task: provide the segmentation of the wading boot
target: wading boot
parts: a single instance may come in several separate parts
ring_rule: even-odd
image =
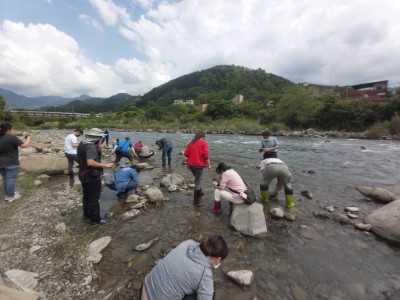
[[[293,200],[293,195],[289,195],[291,194],[287,195],[286,193],[285,197],[286,203],[286,207],[288,208],[290,208],[296,205],[294,203]]]
[[[194,206],[198,207],[202,206],[201,203],[201,190],[194,190]]]
[[[268,186],[262,185],[260,185],[260,193],[262,202],[266,204],[268,202],[269,198]]]
[[[220,215],[222,214],[221,205],[221,201],[214,201],[214,208],[210,210],[210,212],[216,215]]]

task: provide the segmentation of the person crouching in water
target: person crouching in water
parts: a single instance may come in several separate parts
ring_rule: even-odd
[[[219,183],[215,181],[214,184],[215,189],[214,194],[214,207],[211,212],[218,215],[222,213],[221,204],[221,199],[229,201],[231,210],[233,209],[233,203],[240,204],[244,202],[243,196],[242,198],[243,193],[247,188],[244,182],[238,173],[222,162],[223,163],[219,163],[216,169],[216,173],[222,177]],[[225,190],[223,189],[228,188],[231,192]]]
[[[295,205],[293,201],[293,190],[290,183],[291,179],[291,174],[286,164],[281,160],[277,158],[266,158],[261,163],[260,169],[262,173],[263,179],[262,183],[260,185],[260,191],[262,200],[265,204],[269,199],[271,197],[276,197],[279,191],[283,185],[285,194],[286,206],[287,208],[291,208]],[[277,177],[278,183],[275,191],[269,194],[268,189],[271,181]]]
[[[114,173],[115,185],[116,188],[118,192],[117,195],[118,198],[123,198],[127,197],[129,192],[133,190],[137,191],[136,190],[139,184],[138,175],[139,171],[140,173],[140,168],[136,166],[133,166],[129,167],[121,168]]]
[[[212,268],[218,268],[223,260],[228,256],[228,247],[221,235],[212,235],[207,239],[203,240],[199,243],[193,240],[186,240],[172,250],[161,260],[155,266],[145,278],[141,296],[141,300],[168,299],[183,299],[186,295],[197,294],[197,299],[210,300],[214,299],[214,292]]]

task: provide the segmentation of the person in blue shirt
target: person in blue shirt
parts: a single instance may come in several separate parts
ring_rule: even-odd
[[[261,149],[260,147],[259,152],[263,152],[263,159],[272,158],[277,158],[277,150],[279,149],[279,145],[278,141],[275,137],[271,137],[269,131],[264,131],[262,134],[261,145]]]
[[[138,173],[140,172],[140,168],[136,166],[132,166],[130,167],[122,168],[115,172],[114,174],[115,186],[118,192],[116,197],[122,198],[127,196],[130,191],[135,190],[136,190],[139,184]]]
[[[107,147],[109,144],[109,132],[110,132],[108,128],[107,127],[104,131],[104,136],[106,144]]]
[[[129,137],[127,137],[123,140],[120,140],[115,147],[114,152],[116,155],[115,165],[116,164],[118,164],[123,157],[128,158],[132,166],[134,164],[133,159],[133,157],[137,157],[136,153],[135,152],[132,147],[133,147]],[[133,154],[132,155],[129,151],[130,148]]]

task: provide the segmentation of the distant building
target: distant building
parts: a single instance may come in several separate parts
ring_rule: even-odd
[[[235,104],[239,104],[243,102],[244,98],[243,95],[235,95],[233,99],[232,100]]]
[[[342,98],[349,99],[356,99],[365,100],[382,101],[389,100],[391,96],[388,90],[388,80],[381,81],[367,83],[363,83],[354,85],[348,87],[345,94]]]
[[[275,106],[275,102],[273,101],[268,101],[267,103],[267,107],[274,107]]]
[[[319,97],[326,94],[330,94],[335,93],[335,86],[322,85],[309,83],[302,83],[303,87],[310,91],[314,97]]]
[[[194,100],[189,99],[187,100],[181,99],[177,99],[176,101],[175,99],[172,105],[194,105]]]

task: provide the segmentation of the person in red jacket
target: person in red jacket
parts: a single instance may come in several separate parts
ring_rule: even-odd
[[[189,142],[184,152],[184,156],[187,157],[187,165],[188,167],[195,177],[194,202],[194,206],[201,206],[201,197],[203,194],[201,188],[201,180],[204,167],[211,169],[211,166],[209,158],[208,144],[205,140],[205,135],[202,131],[198,131],[195,135],[192,141]]]

